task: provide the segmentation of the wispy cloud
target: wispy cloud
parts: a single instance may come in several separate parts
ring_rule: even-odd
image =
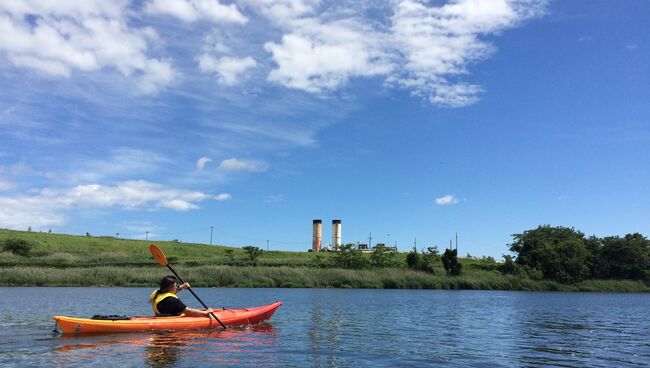
[[[233,86],[237,84],[245,73],[249,70],[256,67],[257,64],[255,60],[251,57],[238,58],[225,56],[218,59],[211,55],[207,54],[202,54],[198,60],[200,70],[205,73],[213,73],[217,75],[219,83],[228,86]]]
[[[253,162],[239,159],[235,158],[231,158],[222,161],[218,167],[218,170],[223,171],[229,172],[236,171],[255,172],[259,172],[266,171],[268,167],[266,164]]]
[[[170,163],[170,159],[158,153],[137,149],[122,147],[113,150],[107,159],[89,159],[85,160],[81,159],[76,163],[77,167],[71,167],[64,177],[66,181],[87,182],[94,182],[109,179],[120,179],[133,177],[134,175],[141,176],[146,173],[150,173],[155,171],[162,165]]]
[[[196,163],[196,167],[199,171],[203,170],[205,166],[207,163],[212,161],[213,160],[207,157],[202,157],[198,159]]]
[[[220,201],[226,201],[231,199],[232,198],[230,194],[228,193],[222,193],[214,197],[215,200]]]
[[[94,184],[79,185],[69,189],[53,189],[45,188],[32,195],[24,195],[13,197],[0,197],[0,227],[15,228],[36,227],[63,225],[66,221],[66,211],[76,209],[101,208],[108,208],[115,207],[127,210],[142,210],[169,209],[177,211],[186,211],[198,208],[198,203],[211,199],[223,200],[223,195],[215,197],[199,191],[172,188],[167,186],[142,180],[132,180],[119,183],[113,186]]]
[[[440,206],[450,205],[459,203],[459,201],[453,194],[449,194],[435,199],[435,203]]]
[[[389,79],[438,106],[461,107],[477,102],[479,93],[483,91],[480,86],[456,81],[457,76],[468,74],[468,66],[472,63],[485,58],[494,52],[494,46],[479,38],[484,35],[493,34],[515,26],[525,19],[542,14],[545,2],[525,2],[501,0],[480,1],[472,0],[458,0],[439,6],[429,5],[426,1],[412,0],[403,0],[396,5],[391,28],[397,49],[404,56],[400,70]]]

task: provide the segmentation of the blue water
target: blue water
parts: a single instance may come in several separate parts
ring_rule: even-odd
[[[650,366],[650,294],[572,293],[545,293],[478,291],[359,290],[317,289],[196,289],[197,294],[209,305],[216,307],[235,307],[256,306],[282,299],[284,304],[267,324],[237,330],[120,334],[92,336],[59,336],[52,333],[54,322],[50,317],[57,314],[84,317],[100,314],[149,315],[147,299],[151,290],[139,288],[0,288],[0,367],[14,367],[64,365],[68,366],[127,367],[273,366],[290,367],[412,366],[475,367],[551,366],[572,367],[629,367]],[[188,292],[178,294],[189,306],[200,307]]]

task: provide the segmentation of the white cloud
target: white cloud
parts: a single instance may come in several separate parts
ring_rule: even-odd
[[[217,23],[230,23],[245,24],[249,20],[240,12],[235,4],[223,5],[217,0],[153,0],[147,4],[145,8],[148,13],[168,15],[189,23],[201,20],[205,20]]]
[[[542,14],[546,0],[458,0],[437,6],[423,0],[404,0],[392,2],[394,12],[387,27],[378,21],[360,17],[362,11],[348,7],[335,17],[331,11],[315,14],[320,1],[258,1],[248,0],[249,4],[283,30],[284,34],[279,42],[267,42],[263,48],[270,53],[277,67],[269,73],[268,80],[286,87],[317,93],[334,90],[344,85],[352,78],[382,76],[391,84],[404,88],[438,106],[459,107],[475,103],[483,90],[480,86],[456,80],[467,73],[470,65],[489,56],[496,48],[480,38],[514,27],[524,20]]]
[[[468,65],[489,56],[494,50],[493,46],[478,37],[497,33],[505,29],[513,27],[525,19],[542,14],[545,1],[511,0],[457,0],[441,6],[429,6],[427,2],[416,0],[402,0],[396,6],[392,21],[392,32],[396,46],[403,58],[402,67],[397,74],[391,76],[388,80],[411,90],[415,94],[426,98],[433,104],[442,106],[459,107],[471,104],[478,101],[478,95],[482,90],[480,86],[451,81],[450,79],[468,73]]]
[[[218,77],[219,82],[224,85],[232,86],[238,83],[242,75],[250,69],[254,69],[257,65],[256,61],[251,57],[240,58],[224,56],[226,57],[217,58],[204,52],[198,59],[200,71],[206,73],[215,73]]]
[[[151,28],[131,28],[127,23],[128,2],[124,0],[107,2],[99,0],[89,0],[81,2],[69,1],[56,1],[18,0],[0,2],[0,52],[5,53],[9,61],[15,66],[35,70],[41,73],[55,77],[69,77],[73,71],[91,72],[106,68],[114,68],[124,76],[135,80],[140,92],[145,93],[154,93],[172,83],[176,75],[168,61],[147,56],[148,41],[156,34]]]
[[[215,200],[220,201],[226,201],[231,199],[232,198],[230,194],[228,193],[222,193],[214,197]]]
[[[356,19],[345,19],[338,21],[324,22],[317,18],[305,18],[291,22],[291,31],[283,35],[280,43],[267,42],[263,48],[270,53],[277,67],[269,73],[268,80],[288,87],[315,93],[333,90],[348,82],[352,77],[369,77],[388,73],[393,68],[383,47],[384,40],[381,34],[374,31],[371,27]]]
[[[436,198],[435,201],[436,204],[442,206],[447,205],[456,204],[460,201],[458,199],[453,196],[455,195],[449,194],[442,197]]]
[[[23,196],[21,197],[0,197],[0,228],[6,228],[20,230],[25,230],[29,227],[38,230],[48,226],[54,226],[63,225],[67,219],[63,213],[53,201],[47,201],[43,198],[39,196]]]
[[[251,161],[242,160],[235,158],[231,158],[222,161],[218,167],[218,170],[225,171],[239,171],[258,172],[267,171],[267,165],[260,163],[251,162]]]
[[[60,202],[68,206],[109,207],[115,206],[127,209],[135,209],[153,206],[178,210],[184,210],[198,208],[194,202],[200,202],[210,198],[210,196],[201,192],[170,188],[163,185],[140,180],[132,180],[123,182],[115,186],[105,186],[97,184],[79,185],[64,193],[58,193],[51,191],[43,192],[46,196],[58,194]]]
[[[201,192],[167,187],[163,185],[142,180],[132,180],[121,182],[114,186],[108,186],[97,184],[80,185],[65,190],[45,188],[33,195],[24,195],[13,197],[0,197],[0,227],[22,229],[31,226],[35,228],[50,226],[61,225],[66,222],[65,212],[69,210],[88,208],[109,208],[116,207],[129,210],[144,209],[170,209],[178,211],[185,211],[199,208],[197,203],[212,199],[222,200]]]
[[[207,163],[212,161],[213,160],[207,157],[202,157],[196,161],[196,166],[199,171],[203,170],[205,166]]]
[[[239,0],[244,4],[249,6],[263,15],[275,24],[281,26],[285,26],[289,22],[306,15],[309,15],[314,13],[318,4],[320,3],[320,0]]]

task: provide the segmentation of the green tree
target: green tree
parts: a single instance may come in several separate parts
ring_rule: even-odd
[[[421,255],[419,259],[419,263],[417,269],[426,272],[431,273],[435,273],[434,264],[438,261],[440,257],[438,253],[438,249],[437,246],[431,246],[426,249],[421,251]]]
[[[338,251],[334,252],[333,262],[334,266],[338,268],[353,269],[360,269],[365,268],[368,264],[367,260],[354,244],[347,244],[341,246]]]
[[[600,253],[602,248],[602,240],[597,237],[592,235],[584,240],[585,247],[587,251],[586,264],[588,271],[589,277],[599,277],[599,275],[606,271],[599,269],[603,266],[599,262]]]
[[[242,249],[246,252],[249,258],[249,264],[253,266],[257,266],[257,260],[263,251],[263,250],[257,247],[253,246],[244,246]]]
[[[377,244],[374,251],[370,256],[370,266],[377,268],[384,268],[394,266],[395,262],[395,253],[392,248],[388,248],[383,244]]]
[[[563,282],[577,282],[582,280],[588,275],[588,268],[586,264],[587,256],[587,250],[583,242],[579,240],[572,239],[554,243],[550,243],[542,245],[539,250],[539,257],[544,277],[554,279]]]
[[[586,240],[583,233],[570,228],[562,227],[553,227],[546,225],[533,230],[528,230],[521,234],[513,234],[514,241],[510,246],[510,250],[518,254],[515,263],[522,266],[527,266],[541,271],[544,277],[564,282],[573,282],[581,280],[589,275],[589,269],[587,265],[588,255],[588,250],[585,244]]]
[[[601,240],[602,246],[599,253],[597,262],[598,276],[610,278],[629,279],[635,279],[639,280],[646,279],[650,276],[650,241],[642,235],[638,233],[624,235],[623,239],[617,236],[613,237],[606,237]]]
[[[457,250],[453,249],[446,249],[444,253],[441,258],[442,263],[445,270],[448,275],[455,276],[459,276],[461,273],[462,265],[459,263],[457,255]]]
[[[406,259],[407,267],[410,269],[418,270],[420,266],[421,262],[421,257],[415,246],[414,246],[412,250],[407,254]]]
[[[4,250],[12,252],[14,254],[21,256],[28,256],[33,244],[23,239],[8,238],[4,242]]]

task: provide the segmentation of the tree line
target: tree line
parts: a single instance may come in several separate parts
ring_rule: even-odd
[[[562,227],[552,227],[548,225],[513,235],[514,240],[509,248],[517,257],[504,256],[505,262],[500,268],[501,272],[534,278],[545,278],[567,283],[573,283],[588,279],[625,279],[650,281],[650,241],[639,233],[628,234],[622,237],[616,236],[609,236],[601,238],[594,236],[586,237],[585,234],[572,228]]]

